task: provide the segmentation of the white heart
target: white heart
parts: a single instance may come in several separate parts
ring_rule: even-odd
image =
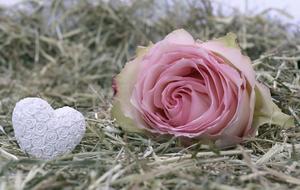
[[[15,136],[22,150],[32,156],[37,158],[49,160],[70,152],[79,144],[85,132],[85,120],[82,114],[74,109],[69,107],[65,107],[55,110],[45,101],[39,98],[25,98],[17,103],[13,111],[12,120]]]

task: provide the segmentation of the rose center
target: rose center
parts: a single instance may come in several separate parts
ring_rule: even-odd
[[[174,127],[183,125],[197,118],[209,109],[210,103],[210,99],[206,92],[206,88],[204,84],[198,79],[193,78],[189,77],[184,77],[184,79],[179,81],[170,82],[165,88],[162,93],[162,103],[164,106],[163,111],[166,118],[169,122]]]

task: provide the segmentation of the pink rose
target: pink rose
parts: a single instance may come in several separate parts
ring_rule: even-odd
[[[236,36],[231,33],[224,37],[207,42],[195,41],[191,35],[181,28],[169,34],[161,41],[148,47],[138,48],[137,57],[132,61],[127,63],[121,73],[116,76],[114,86],[116,93],[112,114],[122,128],[130,132],[165,134],[202,140],[211,140],[221,147],[231,146],[242,141],[244,137],[254,135],[257,127],[265,123],[272,123],[284,126],[290,126],[294,124],[290,116],[283,114],[279,108],[273,103],[268,89],[256,81],[254,71],[251,65],[251,60],[242,54],[240,49],[236,42]]]

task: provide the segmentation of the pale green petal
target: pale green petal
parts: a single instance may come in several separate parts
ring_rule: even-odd
[[[255,129],[260,126],[267,123],[272,124],[278,125],[286,128],[294,126],[294,122],[293,117],[283,113],[279,107],[273,102],[270,94],[269,89],[261,84],[257,83],[255,88],[256,96],[255,110],[254,113],[253,123],[252,127]]]
[[[130,118],[125,116],[120,106],[120,102],[119,101],[115,101],[112,108],[111,113],[112,117],[116,119],[116,121],[125,131],[130,132],[135,132],[140,133],[144,131],[141,128],[137,127],[133,120]]]
[[[138,117],[134,114],[138,114],[136,110],[133,106],[130,101],[132,94],[133,89],[136,82],[140,67],[140,63],[144,55],[145,55],[152,45],[151,43],[149,47],[138,47],[136,52],[137,56],[135,59],[127,63],[120,73],[115,77],[117,92],[116,96],[114,98],[113,107],[111,113],[113,118],[115,118],[118,124],[127,131],[132,132],[140,132],[144,130],[136,126],[137,120],[133,119]]]
[[[149,44],[147,47],[143,46],[138,46],[136,50],[136,58],[137,58],[141,59],[148,51],[153,45],[152,41],[151,43],[150,41]]]
[[[236,48],[240,49],[240,48],[237,42],[237,38],[236,34],[235,34],[231,32],[230,32],[228,33],[227,34],[227,35],[216,39],[215,41],[217,41],[222,43],[226,46],[232,48]]]

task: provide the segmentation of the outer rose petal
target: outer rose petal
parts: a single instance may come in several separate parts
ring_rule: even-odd
[[[137,52],[137,57],[132,61],[127,63],[120,73],[115,77],[115,81],[116,95],[114,99],[113,107],[111,113],[121,127],[130,132],[142,132],[145,131],[141,128],[136,126],[137,124],[135,120],[139,120],[138,116],[135,109],[133,107],[130,102],[130,100],[134,86],[135,85],[140,68],[140,62],[145,54],[147,53],[152,44],[148,47],[138,47]]]
[[[117,122],[121,127],[130,132],[142,132],[142,130],[136,126],[135,122],[129,117],[126,117],[122,111],[122,107],[121,106],[120,101],[115,101],[111,111],[112,116],[116,119]]]
[[[247,86],[247,90],[250,96],[245,100],[249,102],[239,104],[242,111],[238,111],[238,116],[236,119],[235,125],[230,126],[227,128],[225,128],[223,133],[220,137],[216,142],[217,147],[226,147],[234,145],[242,142],[244,136],[249,135],[248,131],[252,128],[252,122],[255,103],[255,94],[254,89],[256,84],[255,73],[252,67],[250,58],[243,55],[239,46],[237,43],[237,36],[233,33],[228,33],[226,36],[210,41],[202,43],[200,42],[199,46],[203,47],[211,51],[227,60],[227,64],[234,67],[242,73],[246,78],[248,83]],[[245,132],[242,136],[235,134],[238,132],[242,130]],[[245,119],[249,121],[246,123],[246,127],[242,127],[245,125]],[[243,122],[244,124],[240,123]]]
[[[254,117],[251,130],[248,132],[253,133],[254,133],[257,128],[258,127],[262,125],[267,123],[279,125],[285,127],[293,127],[294,125],[294,121],[292,117],[283,113],[280,109],[272,100],[269,89],[265,86],[257,82],[255,90],[256,94],[256,99]]]
[[[166,36],[165,39],[166,40],[172,43],[186,45],[191,45],[195,43],[195,41],[193,37],[186,31],[182,29],[178,29],[180,30],[176,30]]]
[[[251,86],[254,86],[256,81],[255,77],[255,73],[252,67],[250,58],[242,54],[240,49],[236,42],[236,35],[232,33],[230,33],[225,36],[215,40],[210,41],[203,43],[200,44],[200,46],[205,48],[219,55],[228,60],[228,64],[232,65],[243,73],[246,77]]]

